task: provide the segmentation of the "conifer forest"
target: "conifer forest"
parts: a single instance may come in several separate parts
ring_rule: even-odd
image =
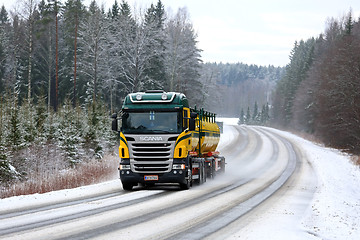
[[[136,9],[123,0],[114,0],[114,4],[107,10],[94,0],[87,6],[80,0],[18,0],[17,9],[0,8],[0,188],[7,189],[15,183],[39,181],[34,176],[59,182],[61,177],[70,171],[91,164],[103,166],[105,161],[113,161],[109,171],[116,172],[118,158],[106,157],[116,155],[117,135],[111,131],[111,114],[121,109],[122,101],[128,93],[153,89],[182,92],[186,95],[191,106],[200,106],[221,116],[239,118],[239,124],[269,125],[312,134],[328,145],[341,148],[356,153],[360,152],[359,104],[360,98],[360,23],[352,18],[351,12],[341,19],[331,19],[324,33],[311,39],[296,41],[290,55],[289,64],[285,67],[248,65],[240,62],[247,59],[239,59],[239,63],[215,63],[203,62],[198,44],[197,36],[186,8],[166,12],[161,0],[155,0],[147,9]],[[34,188],[33,192],[55,190],[57,186],[40,186],[45,189]],[[45,180],[43,185],[52,185],[50,180]],[[86,177],[99,179],[103,176]]]
[[[115,1],[110,9],[105,9],[93,0],[89,6],[85,6],[82,0],[69,0],[65,1],[51,0],[19,0],[18,9],[9,11],[2,6],[0,12],[0,150],[0,179],[4,187],[14,182],[33,181],[31,176],[57,175],[67,169],[73,169],[96,160],[95,164],[101,165],[104,156],[116,152],[117,137],[110,129],[111,123],[109,115],[120,110],[123,98],[130,92],[158,89],[182,92],[186,94],[192,106],[201,106],[222,114],[239,114],[239,109],[224,109],[212,106],[220,99],[227,99],[226,88],[246,82],[255,91],[250,79],[255,79],[261,85],[266,85],[270,75],[280,74],[282,68],[250,66],[243,64],[232,65],[203,63],[201,59],[201,50],[197,46],[197,36],[193,28],[186,9],[178,9],[175,13],[165,12],[165,7],[160,0],[151,5],[148,9],[134,9],[125,1]],[[219,84],[223,86],[224,91],[217,91]],[[116,166],[111,170],[116,172]],[[240,102],[235,105],[240,107]]]

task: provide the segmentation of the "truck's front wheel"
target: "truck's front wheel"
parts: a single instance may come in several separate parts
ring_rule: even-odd
[[[192,184],[192,169],[188,169],[187,173],[186,182],[187,183],[182,183],[180,184],[180,188],[183,190],[187,190],[191,188]]]

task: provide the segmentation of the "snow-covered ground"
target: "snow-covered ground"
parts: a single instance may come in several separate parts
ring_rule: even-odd
[[[275,204],[272,208],[267,210],[265,220],[259,219],[254,219],[261,224],[256,224],[245,226],[240,235],[234,233],[229,239],[239,238],[244,239],[295,239],[291,236],[297,236],[296,239],[360,239],[360,167],[352,164],[348,155],[344,154],[337,150],[326,148],[322,146],[303,139],[287,132],[271,130],[285,137],[294,143],[305,152],[307,158],[315,171],[317,179],[317,185],[310,205],[306,205],[306,209],[298,208],[296,203],[302,201],[294,195],[283,202],[285,204]],[[14,209],[25,209],[32,206],[36,206],[51,202],[55,203],[65,200],[76,199],[82,196],[95,195],[98,193],[98,189],[106,189],[107,192],[118,191],[120,184],[119,179],[95,185],[41,194],[37,194],[25,196],[18,196],[0,200],[0,212],[7,211]],[[231,128],[225,128],[221,139],[220,146],[224,146],[235,137],[234,132],[229,130]],[[237,119],[219,119],[228,124],[237,124]],[[292,219],[291,216],[297,216]]]
[[[323,239],[360,239],[360,170],[359,166],[355,166],[351,161],[350,156],[334,149],[330,149],[303,139],[292,134],[278,131],[277,132],[284,136],[295,141],[302,149],[306,151],[308,158],[315,170],[318,180],[318,187],[311,205],[304,217],[302,223],[303,227],[308,231]]]
[[[326,148],[320,145],[311,142],[287,132],[272,130],[275,132],[295,142],[306,154],[307,158],[315,170],[318,182],[315,194],[311,204],[305,212],[300,224],[303,230],[321,239],[360,239],[360,167],[354,165],[351,161],[350,156],[335,149]]]
[[[253,225],[249,224],[244,230],[234,234],[227,239],[315,239],[360,239],[360,167],[353,164],[349,155],[341,152],[339,150],[327,148],[319,144],[314,143],[287,132],[271,129],[272,131],[285,137],[301,148],[305,153],[308,160],[314,169],[317,179],[317,186],[311,203],[304,211],[301,199],[296,199],[296,193],[277,205],[276,204],[264,214],[263,219],[255,219]],[[226,124],[233,125],[237,125],[237,119],[222,119]],[[225,143],[230,141],[233,133],[225,130]],[[306,185],[303,190],[306,191]]]

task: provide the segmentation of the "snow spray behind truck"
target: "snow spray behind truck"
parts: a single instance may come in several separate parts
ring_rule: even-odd
[[[208,178],[212,178],[219,172],[225,172],[225,158],[220,156],[216,150],[220,137],[219,128],[215,121],[215,114],[207,112],[202,109],[190,108],[186,97],[183,93],[166,92],[159,90],[148,91],[128,94],[124,100],[120,114],[113,114],[112,130],[119,132],[120,138],[119,155],[121,159],[119,167],[120,178],[125,190],[130,190],[139,183],[146,185],[153,185],[157,183],[178,183],[182,189],[189,189],[194,182],[203,183]],[[118,120],[122,121],[120,131],[118,129]]]

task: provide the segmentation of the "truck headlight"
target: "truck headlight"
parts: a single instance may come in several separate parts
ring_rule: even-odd
[[[185,168],[185,164],[174,164],[173,167],[173,169],[180,169],[184,170]]]

